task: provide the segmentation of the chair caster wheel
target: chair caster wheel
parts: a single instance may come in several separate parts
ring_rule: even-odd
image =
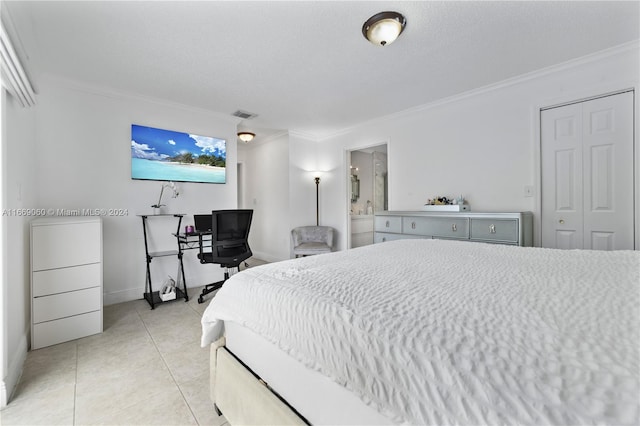
[[[198,303],[200,304],[204,303],[204,300],[202,296],[199,296],[198,299]]]

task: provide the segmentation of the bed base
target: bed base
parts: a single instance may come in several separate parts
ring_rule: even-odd
[[[224,346],[226,341],[222,338],[211,345],[210,368],[210,397],[218,414],[223,414],[231,425],[240,424],[265,425],[307,425],[310,424],[282,399],[271,390],[266,383],[259,378]]]

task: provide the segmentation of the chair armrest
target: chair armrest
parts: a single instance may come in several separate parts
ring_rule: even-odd
[[[327,231],[327,245],[332,248],[333,248],[334,233],[334,229],[333,228],[329,228]]]
[[[296,229],[293,229],[291,232],[292,237],[293,241],[293,246],[295,247],[301,244],[302,242],[301,234],[300,230]]]

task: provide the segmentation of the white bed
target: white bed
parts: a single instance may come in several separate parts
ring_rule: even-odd
[[[306,420],[312,424],[640,424],[639,394],[640,390],[640,252],[565,251],[440,240],[400,240],[341,252],[264,265],[235,274],[218,292],[203,315],[203,347],[226,335],[226,348],[258,375]],[[240,418],[229,415],[230,422]]]

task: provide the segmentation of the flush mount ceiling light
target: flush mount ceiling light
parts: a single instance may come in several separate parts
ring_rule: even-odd
[[[398,12],[387,11],[378,13],[367,20],[362,27],[362,31],[365,38],[375,45],[385,46],[395,41],[405,28],[406,22],[406,18]]]
[[[250,132],[246,132],[244,131],[242,132],[238,132],[237,135],[240,140],[246,143],[252,141],[255,136],[255,134]]]

